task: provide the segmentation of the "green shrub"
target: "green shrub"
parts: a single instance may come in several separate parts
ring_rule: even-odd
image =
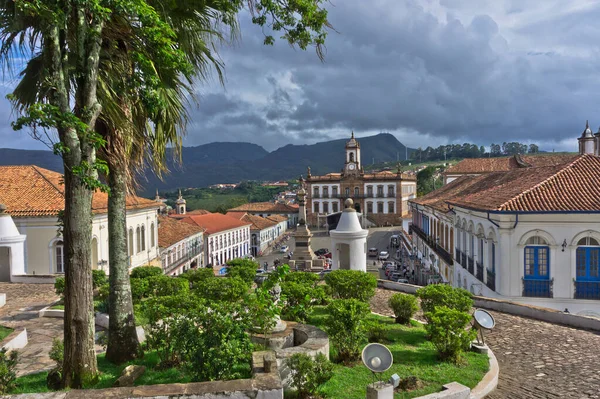
[[[410,294],[396,293],[389,299],[388,303],[394,312],[396,323],[405,324],[409,324],[411,319],[418,310],[418,303],[416,297]]]
[[[436,348],[441,359],[458,363],[460,360],[464,351],[468,350],[472,341],[476,338],[476,331],[473,329],[466,330],[466,326],[470,324],[471,314],[458,310],[449,308],[445,306],[438,306],[431,312],[426,313],[429,322],[425,325],[429,338]]]
[[[106,274],[103,270],[92,270],[93,289],[96,289],[109,284],[107,275]]]
[[[303,284],[316,285],[320,280],[319,275],[315,273],[299,271],[295,271],[297,272],[292,272],[286,275],[284,279],[285,282],[294,282]]]
[[[16,368],[18,360],[18,352],[13,350],[9,352],[5,349],[3,347],[0,351],[0,394],[6,394],[10,391],[15,388],[16,372]]]
[[[331,379],[333,375],[333,365],[322,353],[318,353],[314,359],[308,355],[301,353],[297,353],[288,359],[288,366],[291,371],[291,385],[297,392],[300,399],[308,398],[316,394],[319,386]]]
[[[49,356],[51,360],[55,361],[56,367],[62,369],[63,365],[64,357],[64,344],[62,340],[58,338],[54,338],[52,342],[51,348],[49,352]]]
[[[339,299],[355,299],[366,302],[374,296],[377,285],[377,279],[371,274],[359,271],[351,270],[335,270],[328,274],[325,278],[326,283],[332,288],[332,297]]]
[[[191,284],[192,288],[193,288],[195,284],[206,279],[215,277],[212,268],[199,268],[197,269],[191,269],[187,271],[180,275],[180,277],[188,280]]]
[[[367,336],[368,342],[373,343],[373,342],[382,343],[386,341],[386,332],[385,328],[383,324],[376,320],[369,320],[365,323],[365,327],[367,332]]]
[[[181,292],[189,291],[189,281],[186,279],[177,277],[173,277],[161,274],[161,275],[152,276],[147,279],[149,286],[150,295],[161,296],[165,296],[176,295]]]
[[[327,303],[328,297],[325,292],[324,286],[319,285],[320,279],[318,275],[310,272],[293,272],[286,275],[281,285],[282,295],[285,301],[282,313],[285,319],[300,322],[306,321],[314,305],[318,305]]]
[[[432,284],[417,290],[417,294],[421,300],[421,307],[424,313],[432,312],[438,307],[443,306],[463,312],[469,312],[473,304],[472,295],[468,291],[461,288],[454,288],[451,286],[443,284]]]
[[[229,265],[227,276],[230,277],[238,277],[250,285],[252,284],[255,278],[256,274],[256,270],[260,268],[258,263],[248,259],[236,258],[238,259],[233,259],[227,262],[228,267]]]
[[[244,297],[248,292],[250,287],[248,283],[243,280],[239,277],[216,277],[197,282],[194,286],[193,292],[197,295],[210,301],[237,301]]]
[[[54,287],[56,294],[62,297],[63,295],[64,297],[65,285],[65,278],[63,277],[56,277],[55,280]]]
[[[154,276],[162,275],[163,273],[162,268],[153,266],[140,266],[142,267],[137,267],[132,270],[130,274],[130,279],[148,278]]]
[[[149,297],[151,293],[149,281],[147,279],[137,278],[131,278],[130,281],[133,303],[137,303],[144,298]]]
[[[367,341],[365,321],[370,312],[369,305],[356,299],[342,299],[338,300],[334,300],[327,306],[328,316],[325,321],[325,328],[333,345],[337,352],[339,360],[345,362],[355,360],[359,358],[362,345]]]

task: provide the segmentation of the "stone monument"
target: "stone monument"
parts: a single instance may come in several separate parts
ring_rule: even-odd
[[[332,270],[343,269],[356,270],[366,272],[367,270],[366,264],[367,254],[366,252],[368,231],[362,228],[352,199],[346,199],[344,209],[337,225],[336,229],[330,231],[332,254]]]
[[[306,192],[303,186],[297,191],[297,200],[299,207],[299,222],[296,230],[293,234],[295,241],[295,247],[290,265],[298,268],[299,269],[309,270],[313,268],[313,260],[315,259],[315,255],[310,246],[310,243],[312,235],[306,223]],[[300,181],[302,185],[304,181],[302,177]]]

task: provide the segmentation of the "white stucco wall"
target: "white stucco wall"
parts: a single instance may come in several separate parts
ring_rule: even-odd
[[[250,254],[250,237],[251,239],[250,225],[226,230],[211,234],[205,234],[205,264],[217,265],[226,263],[227,260],[246,256]],[[235,241],[236,233],[239,238]],[[234,237],[230,240],[228,239]]]

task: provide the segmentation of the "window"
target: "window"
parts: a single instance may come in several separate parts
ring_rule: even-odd
[[[600,246],[599,242],[595,239],[591,237],[585,237],[578,241],[578,246]]]
[[[379,197],[383,196],[383,186],[379,185],[381,186],[377,186],[377,196]]]
[[[142,225],[141,228],[141,250],[144,251],[146,246],[145,228],[145,225]]]
[[[346,198],[349,198],[350,196],[350,188],[345,188],[345,194]]]
[[[393,185],[389,185],[388,188],[388,196],[392,197],[395,196],[395,186]]]
[[[355,187],[354,189],[354,193],[355,197],[358,197],[359,195],[359,187]]]
[[[323,196],[324,198],[328,198],[329,197],[329,193],[328,190],[329,190],[327,186],[323,187]]]
[[[371,202],[367,202],[367,212],[368,214],[372,214],[373,212],[373,203]]]
[[[56,273],[64,273],[64,260],[65,256],[64,251],[64,245],[62,240],[60,240],[55,242],[54,247],[55,247],[55,251]]]
[[[155,228],[154,223],[151,224],[150,239],[150,247],[152,248],[156,245],[155,242]]]
[[[354,162],[354,154],[355,153],[351,152],[349,154],[349,162]]]
[[[600,281],[600,244],[594,238],[586,237],[578,241],[578,246],[576,253],[576,273],[577,281]]]
[[[384,203],[382,202],[378,202],[377,205],[377,213],[384,213]]]
[[[319,187],[317,186],[316,185],[313,189],[313,197],[318,198],[319,196]]]
[[[532,236],[534,237],[530,237],[526,242],[525,245],[548,245],[548,243],[543,237],[537,236]]]
[[[129,256],[133,256],[134,252],[134,236],[133,229],[130,229],[129,231],[128,238]]]
[[[313,205],[313,209],[314,207],[313,212],[315,213],[319,213],[319,203],[317,202],[316,201]]]
[[[141,252],[141,230],[139,226],[136,229],[136,242],[137,244],[135,253],[137,253]]]
[[[332,193],[333,197],[337,197],[338,195],[338,188],[339,187],[336,186],[332,187]]]
[[[338,203],[337,202],[333,202],[332,205],[332,209],[333,213],[337,213],[339,211],[338,207]]]
[[[388,213],[392,214],[393,213],[395,212],[395,208],[394,210],[395,205],[394,202],[389,202],[388,205]]]
[[[536,278],[545,279],[549,278],[549,258],[548,254],[549,248],[542,246],[529,246],[525,248],[525,278]]]
[[[369,185],[368,187],[367,185],[367,194],[369,197],[373,197],[373,186]]]
[[[480,264],[484,264],[483,260],[484,260],[483,256],[484,250],[484,242],[483,238],[480,238],[479,241],[479,256]]]
[[[323,212],[326,214],[330,213],[329,212],[329,204],[328,202],[324,202],[323,205]]]

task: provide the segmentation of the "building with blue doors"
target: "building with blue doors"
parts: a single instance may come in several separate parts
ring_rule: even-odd
[[[568,311],[573,313],[600,317],[600,155],[600,132],[593,135],[587,126],[580,140],[580,153],[569,155],[538,155],[547,158],[536,165],[529,163],[507,170],[459,176],[438,190],[410,202],[413,218],[410,228],[417,253],[425,267],[439,272],[445,282],[469,290],[475,294]]]

